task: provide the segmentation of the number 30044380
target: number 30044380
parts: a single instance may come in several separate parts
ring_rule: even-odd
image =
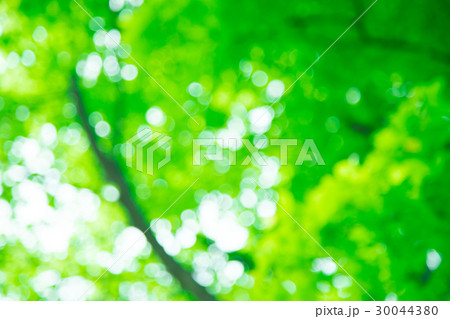
[[[377,306],[376,309],[376,315],[412,315],[437,315],[438,313],[438,307],[436,306],[409,306],[411,307],[404,306],[400,307],[394,306]]]

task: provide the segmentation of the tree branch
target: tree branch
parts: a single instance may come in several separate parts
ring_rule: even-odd
[[[147,240],[168,270],[179,282],[183,288],[194,296],[199,300],[216,300],[213,296],[207,292],[205,288],[201,286],[193,279],[191,274],[175,261],[173,257],[167,254],[162,246],[158,242],[154,234],[150,228],[148,231],[149,223],[146,219],[138,206],[132,198],[130,188],[125,178],[116,162],[111,158],[102,152],[97,145],[94,133],[88,122],[88,118],[76,76],[73,76],[71,90],[81,122],[88,136],[91,146],[106,174],[108,180],[116,184],[120,191],[120,201],[127,213],[132,225],[144,232]]]

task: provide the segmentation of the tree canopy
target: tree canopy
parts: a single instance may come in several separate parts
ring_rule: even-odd
[[[9,0],[0,2],[0,300],[372,300],[449,300],[450,277],[449,148],[450,97],[447,86],[450,70],[448,3],[414,0],[407,3],[379,0],[352,26],[373,1],[291,1],[139,0]],[[129,140],[147,128],[171,137],[170,161],[151,174],[127,165]],[[202,157],[201,165],[193,165],[195,139],[214,139],[218,149],[237,158],[237,164]],[[312,140],[323,158],[324,166],[311,154],[301,165],[295,164],[306,140]],[[294,139],[283,164],[279,147],[268,141]],[[165,149],[159,149],[155,154],[161,160]],[[234,140],[235,148],[220,142]],[[254,161],[260,155],[266,165]]]

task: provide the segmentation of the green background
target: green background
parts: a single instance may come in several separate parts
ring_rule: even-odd
[[[287,89],[372,3],[367,1],[290,1],[140,0],[80,1],[80,5],[95,18],[95,22],[73,1],[1,0],[0,11],[0,298],[17,300],[191,300],[204,299],[179,281],[137,229],[124,198],[131,199],[147,221],[155,220],[151,231],[173,262],[185,269],[181,276],[193,278],[208,295],[220,300],[371,300],[349,274],[377,300],[446,300],[450,299],[449,193],[449,89],[449,2],[379,0],[277,103],[269,90],[281,81]],[[299,146],[290,148],[288,165],[278,166],[279,147],[267,146],[260,150],[274,165],[267,169],[256,164],[230,166],[210,161],[201,166],[192,166],[192,140],[199,137],[216,136],[237,125],[241,139],[257,140],[288,138],[299,140]],[[124,143],[145,126],[172,137],[172,160],[152,176],[125,165]],[[327,165],[320,166],[311,161],[299,166],[294,164],[304,139],[313,139]],[[273,103],[270,125],[262,133],[252,127],[251,110]],[[341,271],[280,206],[284,208],[348,273]],[[193,116],[198,125],[145,73],[138,63]],[[109,265],[137,239],[136,245],[110,270]],[[126,189],[110,176],[119,171],[125,179]],[[197,182],[156,222],[157,218],[198,178]],[[120,49],[101,28],[113,36],[120,34]],[[161,122],[147,112],[153,107],[162,118]],[[237,151],[238,160],[249,154],[244,147]],[[105,165],[98,154],[104,154],[113,165]],[[98,152],[94,151],[88,132],[92,132]],[[83,123],[80,108],[85,110],[89,124]],[[252,178],[263,182],[263,188],[251,184]],[[276,212],[263,212],[275,202]]]

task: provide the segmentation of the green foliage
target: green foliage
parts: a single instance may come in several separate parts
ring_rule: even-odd
[[[349,274],[377,300],[449,300],[450,265],[448,192],[450,99],[446,81],[449,75],[448,4],[414,0],[406,4],[379,0],[277,103],[266,88],[280,80],[287,89],[314,61],[371,3],[352,1],[222,1],[202,0],[150,1],[128,0],[115,10],[120,1],[85,0],[79,4],[95,17],[95,22],[73,1],[11,0],[0,5],[0,298],[28,300],[86,299],[103,300],[193,300],[196,295],[180,286],[149,243],[138,241],[130,256],[108,268],[141,234],[133,225],[125,204],[115,196],[118,187],[110,182],[76,110],[71,80],[76,75],[98,148],[113,159],[128,180],[131,197],[154,224],[152,229],[161,245],[205,288],[220,300],[369,300],[369,296],[350,278]],[[276,165],[268,169],[255,164],[231,166],[212,161],[193,167],[192,139],[219,135],[228,127],[244,127],[242,137],[250,140],[284,138],[298,139],[299,144],[289,149],[288,166],[278,166],[279,147],[268,146],[260,151]],[[124,143],[145,126],[172,137],[172,161],[151,176],[125,166]],[[326,163],[325,167],[308,162],[301,166],[293,165],[305,139],[313,139]],[[249,113],[264,105],[272,106],[274,117],[267,132],[255,133]],[[166,121],[150,124],[145,115],[152,106],[160,107]],[[337,267],[320,247],[285,213],[284,209],[337,260],[348,273]],[[260,202],[276,207],[276,213],[267,217],[257,208]],[[258,204],[245,205],[246,194],[257,195]],[[103,32],[102,27],[113,37],[120,33],[120,48]],[[240,161],[250,154],[242,147],[235,154]],[[198,182],[177,201],[178,197],[198,178]],[[262,70],[269,80],[257,83]],[[179,101],[192,120],[172,99]],[[96,288],[82,295],[94,283]],[[264,189],[251,181],[263,182]],[[98,123],[104,121],[105,134]]]

